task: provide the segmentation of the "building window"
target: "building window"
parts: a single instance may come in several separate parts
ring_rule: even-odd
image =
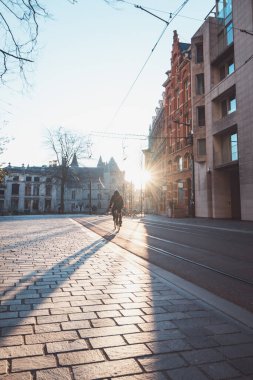
[[[75,190],[72,190],[71,197],[72,200],[75,200],[76,196],[76,194]]]
[[[52,186],[50,185],[46,185],[46,196],[51,196],[52,190]]]
[[[26,176],[26,182],[31,182],[32,181],[32,177],[30,176]]]
[[[46,180],[47,183],[51,183],[52,181],[53,180],[49,177],[47,177]]]
[[[11,210],[16,211],[18,210],[18,206],[19,200],[18,198],[12,198],[11,201]]]
[[[39,182],[40,181],[40,177],[34,177],[34,182]]]
[[[187,102],[189,98],[189,84],[188,79],[184,81],[184,101]]]
[[[19,184],[12,184],[12,195],[19,195]]]
[[[197,142],[198,151],[198,155],[203,156],[201,155],[206,155],[206,139],[198,139]]]
[[[202,63],[203,61],[203,44],[197,44],[196,47],[196,63]]]
[[[39,208],[39,200],[37,199],[33,199],[33,208],[32,206],[33,210],[38,210]]]
[[[205,126],[205,106],[201,106],[197,107],[197,122],[199,127]]]
[[[40,189],[39,184],[38,186],[37,184],[33,186],[33,195],[35,196],[39,196],[39,187]]]
[[[231,160],[234,161],[238,160],[238,138],[237,133],[230,135],[231,156]]]
[[[4,192],[5,194],[4,190],[5,189],[0,189],[0,196],[4,196]]]
[[[180,105],[180,101],[179,90],[178,88],[176,91],[176,109],[178,109]]]
[[[201,74],[197,74],[196,77],[196,93],[197,95],[201,95],[204,94],[205,89],[204,82],[204,75],[202,72]]]
[[[13,179],[13,181],[19,181],[19,176],[14,176]]]
[[[177,186],[178,184],[178,189],[177,194],[178,192],[177,196],[178,194],[178,203],[179,205],[183,205],[184,203],[184,196],[183,181],[181,180],[179,180]]]
[[[170,116],[172,112],[171,100],[171,97],[168,97],[168,112]]]
[[[178,171],[182,171],[183,169],[183,159],[180,155],[178,158],[177,156],[177,169]]]
[[[51,211],[51,199],[45,199],[45,211],[47,212]]]
[[[235,70],[235,67],[234,60],[232,57],[232,59],[227,62],[228,63],[223,64],[220,68],[220,80],[222,80],[226,78],[228,76],[232,74]]]
[[[234,60],[232,60],[228,62],[227,69],[227,75],[231,75],[235,70],[235,67]]]
[[[232,14],[232,0],[218,0],[217,2],[218,18],[228,19],[227,18]]]
[[[24,202],[24,209],[26,210],[30,210],[31,206],[31,200],[29,199],[25,199]]]
[[[236,111],[236,100],[235,96],[231,96],[228,101],[228,114],[229,114]]]
[[[231,21],[226,27],[226,40],[227,46],[228,46],[233,43],[234,38],[233,37],[233,25]]]
[[[184,157],[184,169],[186,169],[186,170],[190,168],[190,156],[187,152],[186,155]]]
[[[236,111],[236,100],[235,95],[231,95],[231,96],[227,98],[222,100],[221,103],[221,111],[222,117],[226,117],[227,115],[232,113]]]
[[[25,196],[31,196],[31,185],[30,184],[26,184],[25,187]]]

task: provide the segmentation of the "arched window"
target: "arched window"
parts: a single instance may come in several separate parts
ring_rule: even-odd
[[[178,189],[177,189],[178,205],[183,205],[184,203],[184,191],[183,182],[182,180],[178,180],[177,185]]]
[[[183,169],[183,158],[181,156],[177,156],[175,160],[177,165],[177,171],[180,171],[180,173]]]
[[[186,153],[184,157],[184,169],[189,169],[190,167],[190,157],[189,153]]]

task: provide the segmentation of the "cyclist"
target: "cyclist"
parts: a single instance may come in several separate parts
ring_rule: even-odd
[[[115,190],[113,195],[112,196],[110,200],[109,208],[111,208],[113,217],[113,220],[115,220],[115,210],[116,212],[116,209],[119,214],[119,226],[123,225],[122,224],[122,209],[124,206],[124,204],[123,199],[118,190]]]

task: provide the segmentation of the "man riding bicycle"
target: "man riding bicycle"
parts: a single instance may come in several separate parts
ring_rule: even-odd
[[[119,215],[119,226],[123,225],[122,224],[122,209],[124,206],[124,204],[123,199],[118,190],[115,190],[115,191],[110,200],[109,208],[111,208],[113,217],[113,220],[115,220],[115,215],[117,211]]]

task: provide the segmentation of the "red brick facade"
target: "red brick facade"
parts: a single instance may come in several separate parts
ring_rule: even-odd
[[[163,85],[165,87],[164,100],[162,109],[163,115],[163,126],[159,125],[159,129],[156,118],[151,128],[149,149],[145,152],[147,165],[153,172],[155,179],[151,193],[153,200],[154,211],[158,213],[168,213],[169,216],[182,217],[194,215],[194,190],[192,186],[194,174],[193,169],[192,133],[191,120],[191,79],[190,44],[180,43],[176,30],[174,32],[173,43],[171,57],[171,70],[167,72],[168,77],[166,81]],[[157,145],[158,145],[161,153],[159,157],[157,157],[158,150]],[[156,192],[154,188],[158,184]]]

